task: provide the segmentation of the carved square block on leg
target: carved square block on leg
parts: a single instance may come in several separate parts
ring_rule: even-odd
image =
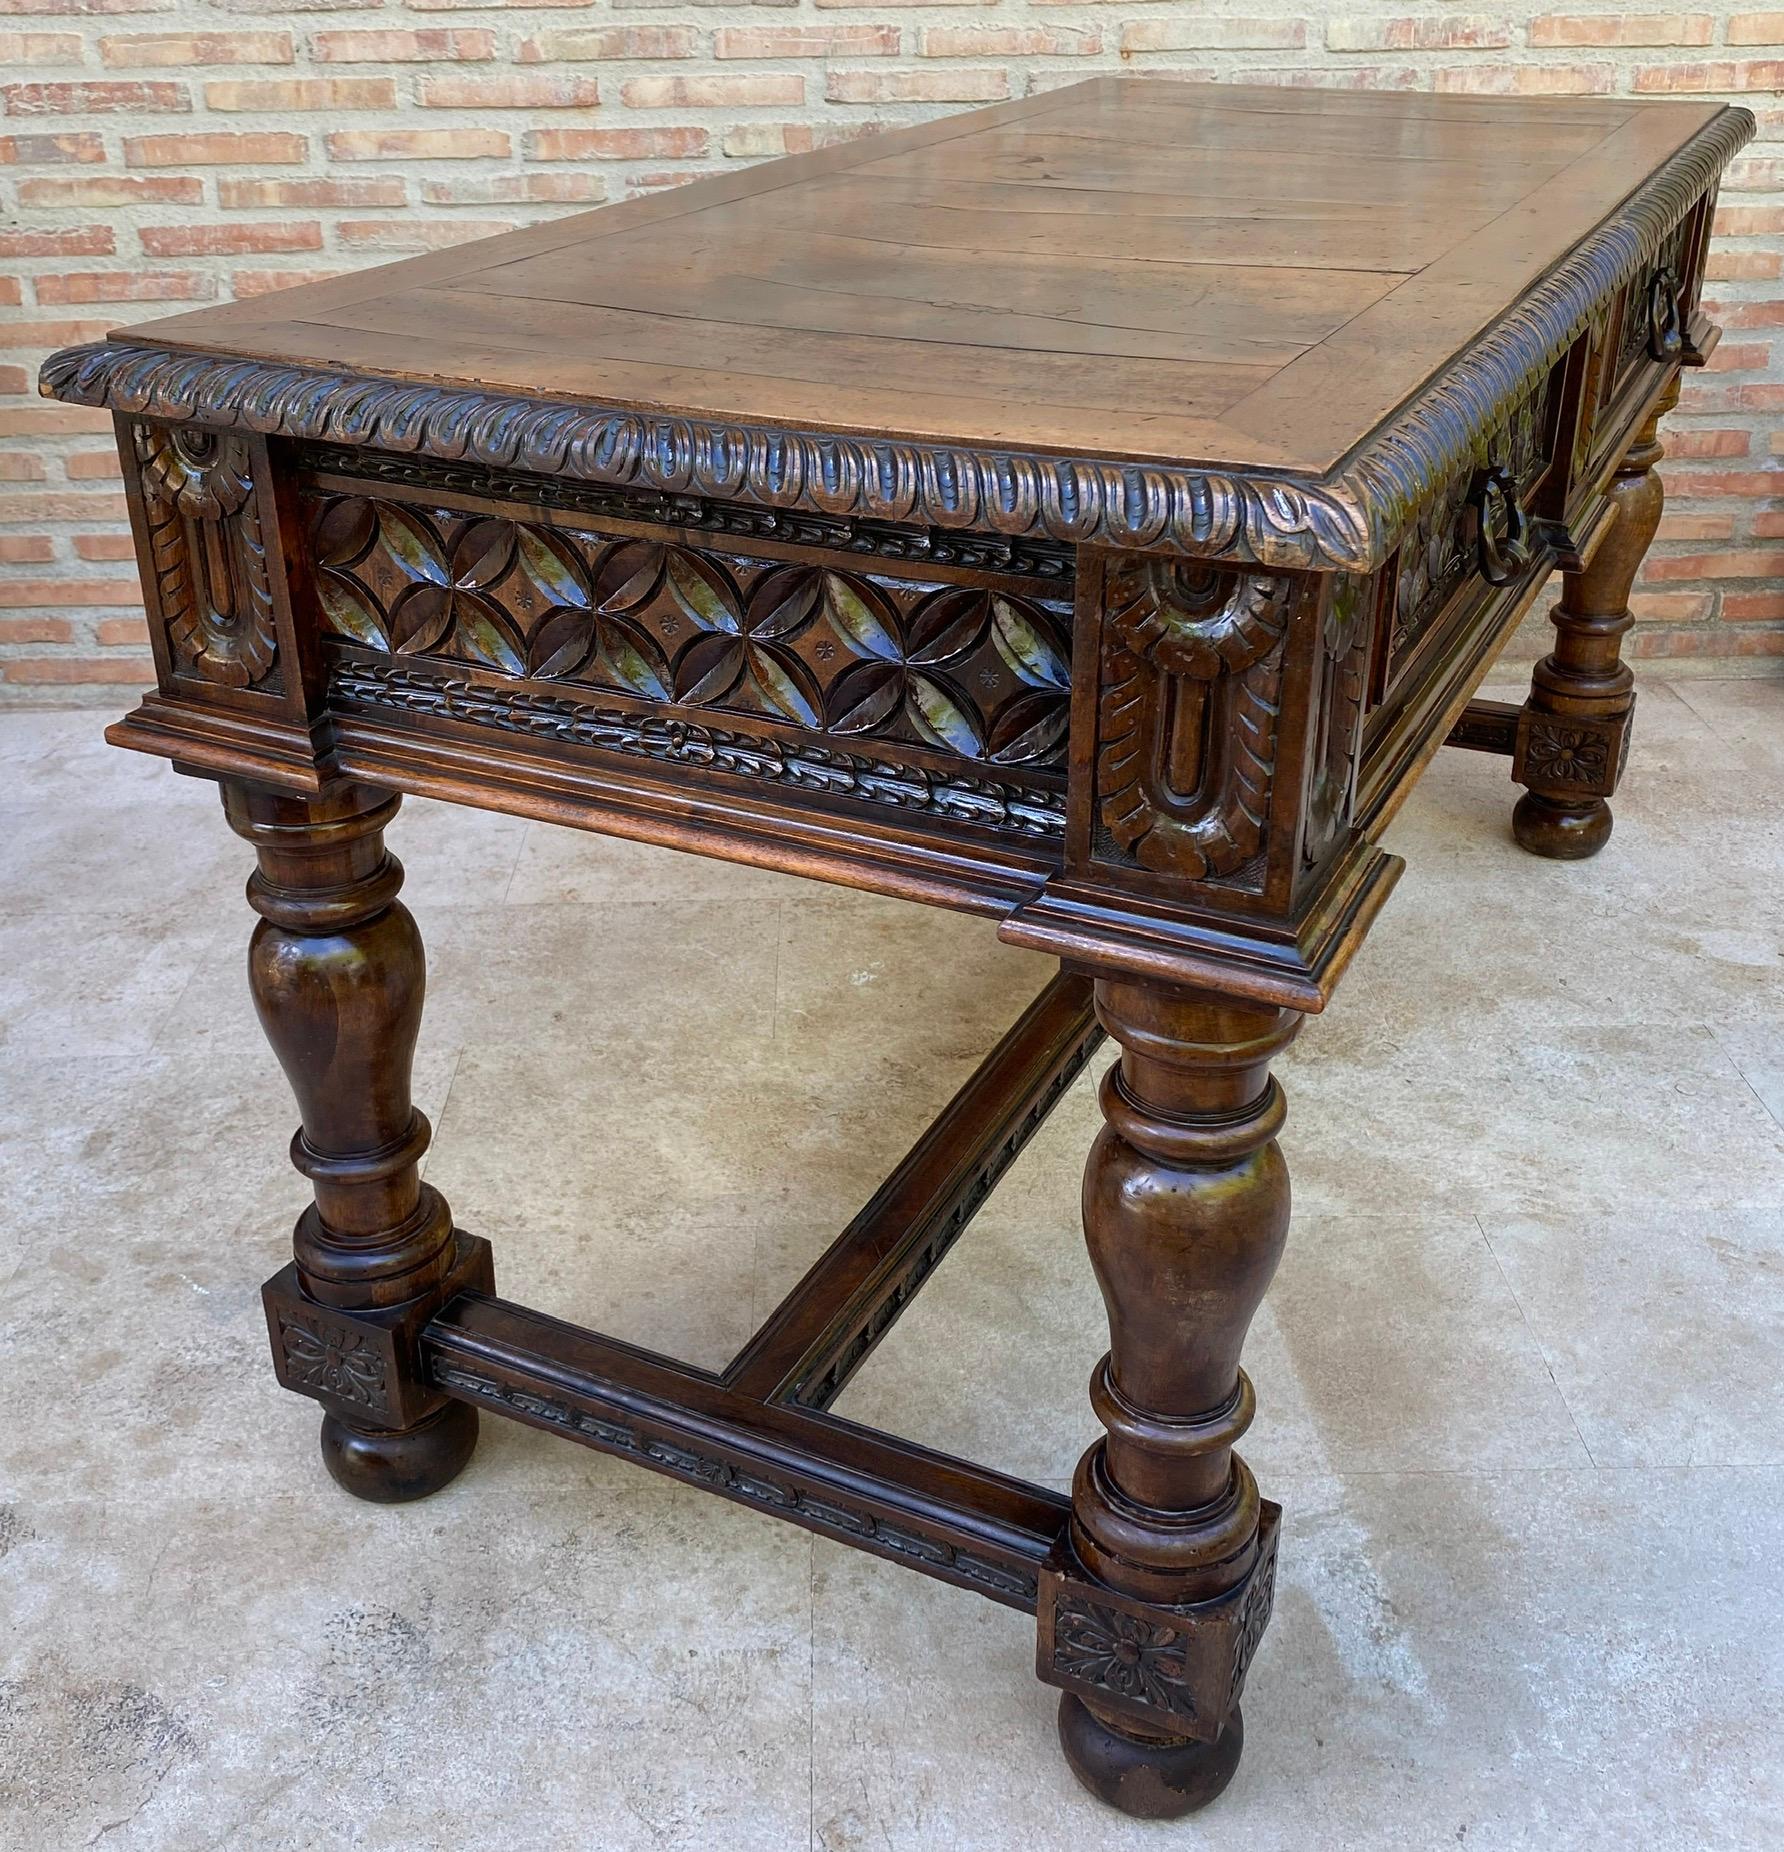
[[[492,1256],[488,1241],[456,1232],[456,1253],[451,1271],[436,1291],[389,1307],[355,1310],[323,1304],[305,1293],[295,1264],[289,1264],[264,1285],[263,1296],[276,1372],[284,1387],[322,1402],[331,1412],[359,1427],[405,1429],[416,1425],[446,1399],[421,1377],[419,1342],[421,1331],[445,1302],[461,1291],[494,1292]]]
[[[1511,775],[1514,782],[1557,798],[1606,798],[1613,795],[1627,763],[1634,700],[1623,713],[1602,718],[1543,713],[1527,705],[1519,714]]]
[[[1156,1733],[1214,1742],[1240,1699],[1249,1665],[1269,1620],[1273,1601],[1280,1507],[1261,1500],[1257,1558],[1247,1579],[1213,1600],[1185,1606],[1159,1606],[1132,1598],[1085,1578],[1063,1543],[1042,1570],[1039,1585],[1037,1674],[1040,1679],[1123,1714]]]

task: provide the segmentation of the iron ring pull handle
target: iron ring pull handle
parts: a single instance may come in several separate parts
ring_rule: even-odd
[[[1649,328],[1647,346],[1650,357],[1656,361],[1667,362],[1678,360],[1683,352],[1683,336],[1677,280],[1670,268],[1664,266],[1655,272],[1649,283],[1647,309]]]
[[[1468,495],[1469,523],[1479,576],[1495,587],[1509,582],[1526,568],[1531,558],[1528,524],[1517,498],[1516,485],[1509,471],[1501,464],[1491,464],[1476,474]]]

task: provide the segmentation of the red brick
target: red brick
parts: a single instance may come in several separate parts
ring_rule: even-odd
[[[1011,95],[1009,73],[1001,69],[963,69],[830,71],[826,78],[826,98],[837,103],[967,102],[1003,99]]]
[[[1756,90],[1775,91],[1784,87],[1784,60],[1668,64],[1636,69],[1630,86],[1636,94],[1673,93],[1723,93]]]
[[[1784,230],[1784,206],[1756,205],[1722,205],[1716,210],[1712,235],[1726,237],[1771,234]]]
[[[109,15],[172,10],[178,0],[0,0],[0,15]]]
[[[9,116],[52,115],[76,115],[84,117],[110,113],[185,113],[193,107],[185,85],[169,82],[109,81],[68,81],[0,85],[0,97]]]
[[[0,303],[9,306],[19,306],[22,302],[22,281],[17,277],[0,275]]]
[[[77,579],[33,579],[17,578],[0,580],[0,605],[18,609],[41,607],[49,608],[130,606],[140,604],[140,590],[133,576]]]
[[[1784,653],[1784,630],[1725,631],[1719,625],[1704,629],[1680,632],[1637,632],[1634,653],[1638,658],[1727,657],[1748,657],[1771,656]]]
[[[10,31],[0,33],[0,69],[17,68],[30,65],[81,64],[85,42],[78,33]]]
[[[236,32],[184,32],[106,36],[97,42],[102,63],[113,68],[174,67],[192,69],[221,64],[288,64],[294,61],[294,44],[290,33],[269,31],[244,31]]]
[[[1760,510],[1753,518],[1753,534],[1757,539],[1784,539],[1784,509]]]
[[[1725,171],[1722,180],[1722,191],[1758,191],[1763,192],[1784,191],[1784,157],[1765,157],[1745,155],[1736,158]]]
[[[0,411],[0,439],[24,436],[61,436],[111,430],[111,415],[93,408],[66,405],[34,405]]]
[[[343,160],[465,159],[485,157],[506,157],[510,152],[510,138],[504,130],[465,128],[412,130],[399,129],[353,130],[331,133],[325,138],[329,158]]]
[[[1538,47],[1698,46],[1711,44],[1715,19],[1708,13],[1635,14],[1602,13],[1598,14],[1550,15],[1534,19],[1529,26],[1529,44]]]
[[[1784,495],[1784,470],[1698,470],[1664,469],[1665,493],[1682,498],[1689,496],[1728,496],[1746,502]],[[1671,448],[1671,437],[1667,437],[1667,448]]]
[[[1759,44],[1766,45],[1784,45],[1784,13],[1778,12],[1733,14],[1728,18],[1725,35],[1726,42],[1731,45]]]
[[[66,478],[75,481],[113,481],[121,479],[121,467],[115,450],[107,449],[73,454],[66,458],[64,466]],[[96,512],[92,518],[98,518]]]
[[[114,206],[147,203],[200,203],[203,198],[203,183],[197,177],[102,175],[23,179],[17,183],[20,205],[44,207],[63,206]]]
[[[1240,18],[1174,18],[1166,16],[1128,22],[1121,31],[1121,49],[1123,53],[1231,48],[1242,49],[1298,48],[1306,44],[1306,27],[1301,19],[1276,17]]]
[[[133,270],[104,272],[78,272],[36,277],[34,284],[37,303],[44,306],[105,302],[209,300],[217,294],[214,279],[197,271],[165,272]]]
[[[426,204],[446,206],[563,202],[598,202],[607,195],[604,177],[576,172],[547,171],[479,177],[424,179],[420,182],[421,198]]]
[[[0,394],[11,395],[23,395],[29,390],[30,377],[24,367],[8,364],[0,366]]]
[[[1473,15],[1448,16],[1407,16],[1382,19],[1346,18],[1329,20],[1326,31],[1326,46],[1335,52],[1476,49],[1502,49],[1512,44],[1510,27],[1502,19]]]
[[[301,163],[308,157],[309,140],[299,133],[267,132],[224,132],[126,137],[123,144],[126,164],[132,167],[219,165],[247,168],[264,165]]]
[[[1708,279],[1724,281],[1760,281],[1776,279],[1784,272],[1784,255],[1777,252],[1750,250],[1732,250],[1712,244],[1705,261],[1705,274]]]
[[[57,491],[0,496],[0,523],[28,523],[34,525],[52,521],[73,520],[126,520],[128,512],[124,494],[73,493]]]
[[[69,163],[92,164],[103,163],[108,157],[102,136],[91,133],[42,134],[10,135],[0,137],[0,162],[23,165],[51,165]]]
[[[224,209],[270,210],[282,207],[306,209],[349,208],[404,205],[407,196],[405,182],[400,177],[379,175],[329,178],[221,178],[218,183],[218,202]]]
[[[1784,300],[1754,301],[1719,305],[1712,313],[1726,330],[1784,326]],[[1667,449],[1673,448],[1669,437]]]
[[[73,546],[77,556],[85,560],[101,562],[134,561],[135,557],[133,540],[128,533],[92,533],[73,536]]]
[[[621,101],[634,108],[766,107],[801,103],[804,99],[804,77],[796,74],[754,74],[732,73],[700,76],[640,76],[625,81],[620,88]]]
[[[342,220],[336,228],[341,242],[345,248],[396,251],[418,251],[442,248],[514,229],[512,220],[426,220],[407,218],[392,221]]]
[[[7,682],[22,685],[120,684],[146,687],[154,683],[156,674],[151,657],[59,657],[48,659],[12,659],[0,664],[0,673]]]
[[[398,100],[394,79],[386,77],[359,77],[355,78],[287,78],[260,80],[223,79],[204,84],[205,105],[218,112],[292,112],[395,109]]]
[[[698,158],[707,152],[710,139],[708,129],[697,127],[613,129],[544,129],[531,132],[524,138],[524,152],[528,161],[547,161],[592,159],[620,160]]]
[[[517,63],[553,63],[562,61],[686,59],[698,54],[698,35],[691,26],[626,26],[591,29],[550,31],[523,39],[515,52]],[[778,56],[795,54],[767,53],[720,53],[716,55]]]
[[[1638,622],[1690,623],[1707,620],[1711,616],[1714,602],[1709,593],[1669,592],[1637,592],[1629,599],[1629,609]]]
[[[149,639],[146,619],[142,617],[103,619],[94,626],[95,641],[101,645],[146,645]]]
[[[138,233],[145,253],[154,256],[208,256],[290,252],[321,249],[321,228],[317,222],[301,222],[142,227]]]
[[[1614,87],[1611,70],[1597,65],[1504,65],[1470,64],[1437,71],[1434,88],[1445,94],[1531,96],[1609,94]]]
[[[738,125],[725,131],[722,143],[722,153],[732,159],[759,159],[807,152],[864,138],[886,126],[875,119],[858,123],[849,122],[824,124],[753,122]]]
[[[0,231],[0,257],[85,256],[112,254],[115,248],[114,234],[109,226],[95,225],[64,231]]]
[[[1669,510],[1662,518],[1656,537],[1661,542],[1721,541],[1734,539],[1733,516]]]
[[[898,53],[902,30],[896,25],[838,23],[833,25],[774,25],[718,28],[713,35],[713,54],[720,60],[846,56],[884,56]]]
[[[321,31],[313,35],[310,42],[311,57],[318,62],[352,63],[449,62],[486,61],[496,56],[496,35],[487,28],[437,28],[417,30],[378,29]]]
[[[508,76],[444,76],[423,78],[418,85],[417,101],[426,108],[477,109],[593,108],[599,103],[599,86],[594,78],[512,75]]]
[[[9,320],[0,323],[0,347],[16,350],[24,349],[49,350],[99,338],[107,332],[112,324],[102,320]]]
[[[1750,434],[1743,430],[1669,430],[1664,433],[1666,456],[1672,460],[1745,457],[1750,451]],[[1670,467],[1664,472],[1668,493],[1684,493],[1678,487],[1679,473]],[[1706,480],[1715,481],[1721,478],[1710,476]]]
[[[1702,579],[1746,579],[1784,576],[1784,550],[1731,549],[1722,551],[1670,557],[1651,557],[1644,563],[1644,573],[1649,579],[1670,581]]]
[[[941,58],[964,57],[1090,56],[1102,50],[1102,35],[1098,27],[1052,26],[1005,27],[940,26],[922,28],[917,37],[920,56]],[[896,39],[882,50],[896,51]]]
[[[54,544],[48,535],[16,535],[12,536],[0,536],[0,562],[11,564],[38,564],[50,562],[54,556]]]
[[[68,620],[42,617],[0,619],[0,644],[64,644],[74,641],[74,627]],[[0,562],[11,557],[5,550],[8,543],[0,540]]]
[[[1722,609],[1724,618],[1737,622],[1763,621],[1784,619],[1784,593],[1773,592],[1751,593],[1730,592],[1724,595]]]
[[[45,478],[46,470],[41,456],[10,447],[0,451],[0,481],[37,481]]]
[[[236,271],[231,278],[232,295],[237,299],[261,296],[281,289],[330,280],[347,272],[338,269],[303,271],[269,270]]]

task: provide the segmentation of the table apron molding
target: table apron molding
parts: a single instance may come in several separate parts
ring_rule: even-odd
[[[54,398],[159,420],[242,428],[262,433],[812,513],[1166,553],[1282,569],[1371,571],[1385,560],[1413,513],[1587,325],[1593,309],[1630,278],[1709,188],[1756,128],[1750,112],[1729,108],[1699,132],[1504,317],[1325,478],[1311,481],[1259,471],[1202,469],[662,416],[143,345],[124,337],[67,349],[44,362],[39,390]]]

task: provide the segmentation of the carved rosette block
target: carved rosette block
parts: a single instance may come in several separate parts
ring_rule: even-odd
[[[1273,1605],[1280,1507],[1260,1500],[1256,1556],[1245,1578],[1222,1595],[1199,1603],[1170,1606],[1139,1601],[1086,1578],[1068,1551],[1057,1551],[1040,1575],[1037,1668],[1042,1680],[1077,1694],[1153,1733],[1162,1731],[1207,1742],[1215,1741],[1238,1704],[1251,1662],[1269,1621]]]
[[[1277,752],[1284,655],[1295,582],[1284,575],[1247,575],[1160,559],[1120,555],[1108,564],[1100,666],[1095,791],[1096,815],[1117,859],[1160,874],[1195,880],[1232,875],[1262,850]]]
[[[296,1262],[288,1265],[264,1285],[263,1296],[276,1371],[283,1387],[317,1400],[337,1416],[353,1424],[393,1429],[412,1428],[440,1406],[440,1392],[425,1380],[419,1346],[421,1331],[442,1304],[459,1291],[494,1293],[492,1256],[488,1241],[458,1233],[452,1266],[434,1291],[394,1306],[354,1310],[318,1303],[305,1290]]]
[[[172,673],[221,687],[281,692],[272,573],[254,474],[250,439],[241,433],[199,426],[136,423],[129,426],[142,497],[143,525],[151,572],[150,606],[161,628]]]

